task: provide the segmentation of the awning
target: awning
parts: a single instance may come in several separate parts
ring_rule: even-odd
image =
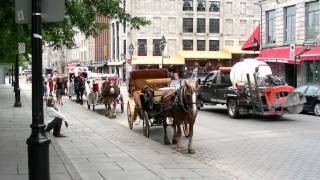
[[[254,31],[246,42],[243,44],[242,49],[243,50],[259,50],[260,48],[260,24]]]
[[[300,60],[298,59],[295,60],[290,58],[290,47],[283,47],[283,48],[265,49],[261,51],[259,56],[256,58],[259,60],[267,62],[274,62],[283,63],[296,64],[300,64]],[[302,53],[305,49],[305,47],[301,47],[303,46],[299,47],[296,47],[295,50],[295,55],[298,55]]]
[[[232,57],[231,53],[224,51],[181,51],[177,54],[185,59],[196,59],[200,60],[217,59],[232,59]]]
[[[125,61],[124,60],[122,61],[114,61],[110,62],[110,61],[106,64],[109,66],[119,66],[123,65]]]
[[[251,51],[247,50],[245,51],[241,49],[241,46],[225,46],[223,49],[223,50],[231,53],[232,54],[242,54],[247,55],[254,54],[258,54],[261,52],[259,51]]]
[[[102,67],[107,64],[102,63],[100,64],[90,64],[89,67]]]
[[[162,63],[162,56],[137,56],[132,58],[132,64],[135,65],[158,65]],[[184,65],[185,63],[184,59],[182,57],[175,55],[174,56],[166,57],[163,58],[163,64],[172,65]]]
[[[312,48],[308,51],[301,55],[300,58],[302,60],[320,60],[320,45]]]

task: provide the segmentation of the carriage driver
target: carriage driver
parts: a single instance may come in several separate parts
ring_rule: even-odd
[[[60,113],[54,103],[54,101],[52,97],[49,97],[47,101],[46,111],[47,115],[46,120],[46,127],[45,131],[48,132],[50,132],[53,128],[53,136],[58,137],[66,137],[66,136],[60,133],[62,122],[64,122],[65,126],[68,127],[68,123],[66,118]]]

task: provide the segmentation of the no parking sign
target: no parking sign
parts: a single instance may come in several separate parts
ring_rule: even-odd
[[[18,43],[17,46],[19,54],[21,54],[25,53],[25,43]]]

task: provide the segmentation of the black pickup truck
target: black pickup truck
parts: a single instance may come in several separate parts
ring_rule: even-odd
[[[198,104],[198,108],[200,108],[205,104],[213,105],[220,104],[227,104],[227,96],[228,88],[233,85],[232,84],[230,80],[230,72],[231,68],[223,68],[225,69],[221,69],[214,71],[210,72],[203,80],[199,80],[200,86],[200,91],[198,97],[199,103],[201,104]]]

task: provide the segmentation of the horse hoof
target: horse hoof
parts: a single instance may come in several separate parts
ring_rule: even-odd
[[[177,152],[181,152],[181,149],[180,148],[176,148],[176,150]]]
[[[164,142],[165,145],[170,145],[171,144],[169,140],[167,139],[165,139]]]
[[[195,154],[195,150],[193,149],[188,149],[188,153],[191,154]]]
[[[174,138],[172,141],[172,144],[176,144],[177,142]]]

